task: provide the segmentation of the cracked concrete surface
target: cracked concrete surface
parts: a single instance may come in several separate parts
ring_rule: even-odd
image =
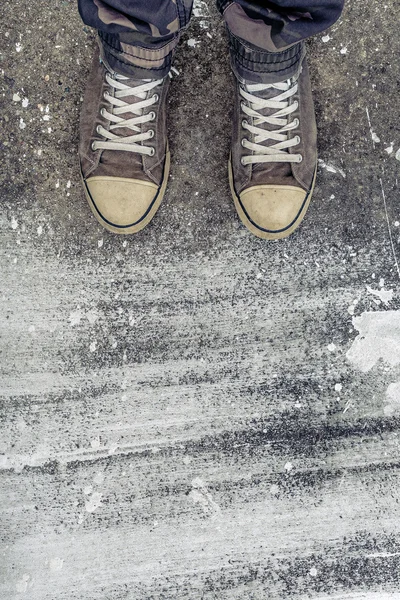
[[[308,44],[319,129],[319,170],[315,194],[304,223],[291,238],[273,244],[252,237],[237,220],[227,181],[232,85],[223,27],[211,1],[201,5],[177,52],[171,90],[169,124],[173,162],[167,195],[152,224],[138,235],[124,239],[105,232],[92,217],[81,189],[76,153],[80,104],[94,46],[94,34],[81,24],[74,1],[3,0],[1,48],[1,159],[0,339],[1,382],[0,482],[1,512],[0,597],[6,600],[132,600],[399,599],[400,536],[399,487],[400,361],[387,355],[387,345],[399,352],[399,177],[400,157],[398,12],[395,1],[349,0],[340,23]]]

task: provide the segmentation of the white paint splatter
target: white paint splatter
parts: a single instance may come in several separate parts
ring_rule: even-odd
[[[340,383],[336,383],[335,386],[335,391],[337,392],[341,392],[342,390],[342,384]]]
[[[60,186],[60,182],[61,181],[57,180],[55,186],[57,188],[61,187]]]
[[[204,0],[194,0],[193,9],[193,15],[195,18],[202,17],[208,17],[209,15],[209,10],[207,4]]]
[[[19,124],[19,128],[22,130],[26,128],[26,124],[23,119],[24,118],[20,117]]]
[[[340,168],[329,163],[327,163],[323,160],[318,158],[318,162],[321,167],[332,173],[338,173],[344,178],[346,178],[346,175],[344,171]]]
[[[18,53],[22,51],[23,47],[21,44],[22,43],[17,42],[19,43],[16,43],[15,48],[16,46],[16,52],[18,52]]]
[[[205,513],[211,514],[209,513],[215,514],[220,512],[220,508],[218,504],[214,501],[211,494],[207,489],[204,483],[201,479],[197,477],[192,482],[192,489],[189,495],[190,499],[195,503],[200,505]]]
[[[381,140],[380,139],[376,133],[372,130],[371,129],[371,134],[372,140],[376,143],[380,143]]]
[[[366,108],[366,111],[368,123],[370,131],[371,138],[373,143],[373,147],[375,148],[375,143],[379,143],[380,142],[380,138],[377,136],[372,127],[371,121],[368,108]]]
[[[367,285],[366,287],[368,292],[373,295],[379,298],[383,303],[388,304],[393,298],[393,290],[386,290],[382,289],[380,290],[376,290]]]
[[[66,184],[66,186],[68,189],[71,188],[71,182],[69,179]]]
[[[27,591],[29,578],[30,578],[29,574],[24,574],[21,579],[21,580],[16,583],[16,590],[21,593],[23,593]]]
[[[270,487],[270,494],[274,495],[278,495],[279,493],[279,486],[276,484],[272,484]]]
[[[11,228],[14,230],[18,228],[18,221],[15,217],[11,217]]]
[[[350,306],[348,306],[348,309],[347,309],[350,315],[354,315],[355,309],[360,299],[361,298],[355,298]]]
[[[39,225],[37,229],[37,235],[40,236],[41,236],[43,232],[43,228],[42,225]]]
[[[18,102],[21,101],[21,98],[18,93],[14,93],[12,99],[14,102]]]
[[[87,512],[92,513],[98,509],[101,506],[102,502],[102,498],[103,494],[99,492],[94,492],[87,502],[85,502],[85,507]]]
[[[386,151],[389,155],[393,153],[394,148],[393,141],[386,149],[385,147],[385,153]]]
[[[346,55],[348,51],[347,47],[342,47],[344,48],[341,48],[340,52],[342,55]]]
[[[384,414],[387,416],[391,416],[400,411],[400,381],[390,384],[386,392],[386,399],[387,403],[384,407]]]
[[[396,153],[395,156],[396,159],[400,161],[400,148],[399,148]]]
[[[293,464],[291,462],[287,462],[284,466],[284,470],[287,472],[290,472],[293,468]]]
[[[346,354],[347,359],[356,367],[363,372],[367,372],[371,369],[381,360],[393,367],[400,364],[400,311],[378,311],[374,312],[364,312],[361,316],[352,318],[353,325],[359,334]]]
[[[328,35],[324,35],[321,39],[323,40],[321,41],[325,43],[330,42],[328,41],[332,38]]]
[[[388,388],[386,392],[386,397],[389,403],[398,405],[398,408],[400,408],[400,380],[399,382],[391,383]]]
[[[314,567],[312,567],[309,572],[310,576],[315,577],[317,576],[318,572],[318,570]]]
[[[56,557],[52,559],[51,559],[49,563],[51,572],[52,571],[55,572],[61,571],[63,567],[64,559],[58,558],[60,557]]]
[[[96,351],[97,345],[97,341],[95,340],[93,341],[92,341],[89,347],[90,352],[92,352],[92,353]]]
[[[29,104],[29,99],[25,97],[26,98],[23,98],[22,102],[22,106],[23,108],[27,108]]]
[[[200,41],[197,40],[193,38],[190,38],[187,42],[187,44],[188,46],[193,48],[197,46],[196,45],[200,44]]]
[[[98,435],[98,437],[90,441],[90,444],[93,449],[99,449],[100,447],[100,438]]]
[[[99,239],[97,243],[98,247],[98,248],[102,248],[104,242],[103,239],[100,239],[100,241]]]
[[[70,314],[68,319],[71,325],[72,326],[79,325],[82,317],[82,314],[80,310],[76,310],[78,311],[72,311]]]
[[[327,348],[329,352],[335,352],[336,348],[336,345],[333,343],[332,343],[328,345]]]

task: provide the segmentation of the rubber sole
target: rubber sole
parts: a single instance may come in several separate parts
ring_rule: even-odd
[[[92,199],[87,188],[82,172],[81,175],[86,198],[88,202],[92,212],[97,220],[104,228],[113,233],[121,235],[127,235],[137,233],[146,227],[153,218],[159,207],[163,199],[167,185],[170,168],[170,153],[167,149],[166,155],[163,178],[156,197],[153,201],[148,210],[140,221],[130,226],[120,226],[114,225],[103,218],[101,214],[97,209],[95,204]]]
[[[311,188],[308,193],[305,201],[298,215],[293,223],[286,229],[274,232],[264,230],[251,221],[245,212],[234,188],[233,179],[233,173],[231,160],[231,156],[228,163],[229,180],[231,192],[235,205],[237,211],[240,219],[247,229],[256,236],[263,239],[271,240],[284,239],[293,233],[301,223],[305,215],[311,200],[315,184],[317,168],[315,170]]]

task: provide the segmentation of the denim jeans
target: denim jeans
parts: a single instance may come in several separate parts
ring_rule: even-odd
[[[217,0],[217,5],[224,18],[228,33],[232,67],[238,77],[256,82],[271,83],[289,78],[298,70],[305,52],[304,40],[313,35],[324,31],[338,19],[343,8],[344,0]],[[128,76],[140,78],[160,78],[165,76],[170,69],[172,58],[182,30],[188,25],[192,10],[193,0],[78,0],[79,10],[84,23],[98,29],[103,55],[112,69]]]

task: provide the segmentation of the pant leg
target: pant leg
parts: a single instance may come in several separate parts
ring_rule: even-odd
[[[329,27],[339,18],[343,8],[344,0],[217,0],[217,5],[224,17],[228,32],[233,70],[239,77],[265,83],[271,83],[289,78],[298,71],[305,53],[304,39],[323,31]]]
[[[193,0],[78,0],[79,11],[85,24],[97,29],[99,34],[101,53],[112,69],[123,74],[140,78],[160,78],[165,76],[170,68],[173,53],[179,39],[180,31],[188,24],[191,13]]]

